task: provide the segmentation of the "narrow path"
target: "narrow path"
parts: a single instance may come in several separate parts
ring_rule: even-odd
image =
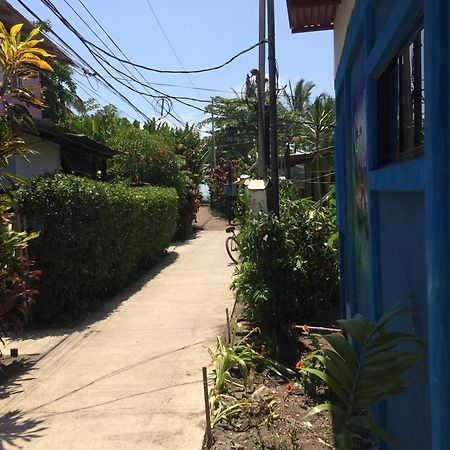
[[[53,450],[88,449],[129,449],[200,450],[204,431],[204,404],[200,368],[210,362],[206,348],[214,346],[215,337],[225,323],[225,307],[232,308],[233,298],[229,290],[233,266],[229,264],[224,246],[225,234],[225,223],[205,216],[204,210],[201,217],[206,217],[205,229],[190,241],[174,246],[158,267],[128,290],[107,304],[90,322],[67,336],[38,362],[36,367],[14,385],[7,388],[0,400],[0,449],[16,448]]]

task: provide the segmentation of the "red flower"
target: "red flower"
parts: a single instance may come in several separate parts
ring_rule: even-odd
[[[303,331],[305,332],[309,332],[309,328],[308,325],[304,324],[306,325],[303,325]]]
[[[288,383],[286,386],[286,390],[289,395],[293,390],[294,387],[293,386],[291,383]]]
[[[296,369],[300,369],[304,366],[304,362],[300,360],[298,361],[297,362],[295,366]]]

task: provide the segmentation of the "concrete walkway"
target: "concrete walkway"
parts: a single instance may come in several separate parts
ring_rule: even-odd
[[[41,353],[41,357],[35,366],[0,393],[0,449],[18,448],[54,450],[85,449],[129,449],[200,450],[204,433],[204,402],[200,368],[210,362],[206,348],[215,346],[215,336],[224,328],[225,308],[233,308],[233,298],[229,288],[233,268],[225,251],[225,222],[209,217],[203,211],[200,217],[206,225],[196,238],[171,248],[167,257],[150,273],[126,291],[106,304],[102,310],[79,328],[70,332],[62,331],[46,338],[36,338],[14,343],[22,353]]]

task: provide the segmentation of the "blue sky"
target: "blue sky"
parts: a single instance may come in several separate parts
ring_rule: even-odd
[[[131,61],[156,68],[181,70],[181,65],[188,70],[214,66],[222,63],[237,53],[258,41],[258,0],[148,0],[81,0]],[[294,35],[290,33],[285,0],[277,0],[276,5],[277,57],[280,86],[303,77],[316,83],[314,94],[324,92],[333,93],[333,73],[332,32],[319,32]],[[196,75],[171,75],[140,71],[145,79],[156,88],[173,96],[184,96],[207,99],[212,95],[235,96],[232,90],[240,90],[247,73],[258,65],[258,53],[256,48],[219,71]],[[161,108],[151,99],[146,100],[141,96],[118,84],[102,71],[79,40],[38,0],[22,0],[41,18],[50,20],[55,31],[113,84],[137,107],[147,115],[158,117]],[[101,46],[100,42],[70,8],[68,3],[85,19],[116,55],[122,56],[88,14],[79,0],[51,0],[69,22],[87,39]],[[132,107],[116,97],[92,78],[78,74],[74,77],[81,83],[79,93],[82,98],[101,96],[97,99],[100,104],[111,103],[133,118],[140,118]],[[174,102],[172,113],[181,121],[197,122],[205,117],[199,111]],[[28,18],[33,19],[16,0],[11,0],[12,4]],[[183,88],[156,85],[152,83],[160,83],[187,86]],[[207,92],[193,87],[213,89],[226,92]],[[164,35],[150,7],[151,5],[168,39]],[[125,72],[124,68],[115,61],[114,66]],[[176,125],[176,118],[166,117],[171,122]],[[142,81],[141,75],[133,74]],[[200,107],[205,105],[196,103]]]

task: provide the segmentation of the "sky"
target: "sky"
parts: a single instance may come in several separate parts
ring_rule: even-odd
[[[127,0],[50,0],[53,4],[84,38],[120,57],[148,67],[173,70],[190,70],[212,67],[223,63],[241,51],[258,42],[258,0]],[[126,98],[131,105],[105,88],[93,76],[85,75],[79,67],[74,76],[79,87],[78,93],[83,99],[94,97],[100,105],[111,103],[119,109],[121,115],[142,121],[142,115],[134,110],[132,104],[148,117],[160,117],[163,108],[165,117],[160,119],[177,126],[181,122],[197,123],[205,118],[204,112],[174,101],[170,110],[171,115],[167,115],[168,104],[133,92],[113,79],[112,75],[123,80],[124,76],[109,68],[110,74],[106,73],[93,58],[80,40],[39,0],[21,0],[41,19],[50,20],[53,30]],[[276,0],[276,54],[279,76],[279,86],[286,86],[289,80],[293,83],[302,78],[312,81],[316,84],[313,95],[323,92],[333,94],[333,48],[331,31],[296,34],[290,32],[285,0]],[[258,67],[258,50],[254,49],[220,70],[201,74],[160,74],[139,69],[140,74],[127,64],[126,69],[117,61],[109,60],[114,66],[129,76],[128,69],[135,78],[169,95],[208,100],[213,96],[236,97],[235,91],[240,92],[246,76],[252,69]],[[27,18],[35,20],[16,0],[10,0],[11,4]],[[76,14],[83,18],[104,42],[106,47],[82,21]],[[187,101],[200,109],[204,108],[206,103]],[[114,44],[95,22],[94,17],[114,41]],[[145,92],[145,88],[134,84],[135,88]],[[183,87],[164,86],[160,84],[178,85]],[[58,39],[51,35],[53,41],[58,44]],[[213,92],[204,89],[218,90]]]

